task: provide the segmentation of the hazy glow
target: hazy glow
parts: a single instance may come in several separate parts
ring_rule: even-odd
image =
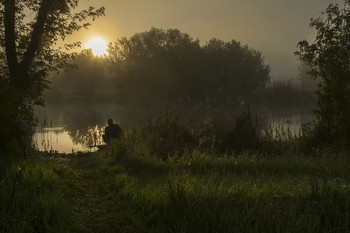
[[[106,52],[107,46],[107,42],[103,39],[99,37],[95,37],[97,38],[93,38],[85,44],[85,48],[90,49],[91,49],[93,54],[96,56],[102,56],[107,54],[107,50]]]
[[[184,33],[188,33],[192,38],[200,40],[204,44],[214,37],[226,41],[236,40],[257,50],[261,51],[266,60],[266,64],[271,65],[273,78],[278,79],[283,78],[288,79],[298,77],[298,66],[299,62],[294,54],[297,49],[297,43],[301,40],[306,39],[311,42],[315,38],[314,29],[309,27],[310,19],[320,17],[320,12],[325,10],[330,3],[343,6],[345,0],[263,0],[193,0],[189,1],[183,0],[170,1],[158,0],[142,0],[124,1],[101,0],[97,1],[79,1],[79,10],[87,9],[91,5],[97,8],[102,6],[106,7],[106,15],[92,22],[92,26],[87,30],[82,30],[73,34],[68,44],[77,41],[84,41],[92,35],[100,35],[108,41],[114,42],[121,37],[130,37],[137,33],[148,31],[152,27],[163,29],[178,29]]]

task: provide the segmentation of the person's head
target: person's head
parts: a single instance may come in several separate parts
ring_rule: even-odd
[[[108,125],[112,125],[113,123],[113,119],[108,119]]]

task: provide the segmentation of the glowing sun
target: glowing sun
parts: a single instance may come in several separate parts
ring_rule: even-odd
[[[90,39],[85,45],[85,46],[87,49],[91,49],[93,54],[96,56],[102,56],[107,54],[107,43],[104,39],[99,37],[97,37]]]

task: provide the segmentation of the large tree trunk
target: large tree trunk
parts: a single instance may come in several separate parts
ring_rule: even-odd
[[[34,27],[29,44],[24,54],[22,61],[19,63],[16,51],[16,43],[15,22],[16,0],[4,0],[5,10],[5,15],[4,19],[5,29],[5,41],[6,57],[8,65],[10,78],[14,88],[18,89],[25,90],[29,88],[32,81],[28,75],[29,70],[34,58],[35,54],[38,50],[40,46],[42,36],[44,32],[44,28],[48,15],[50,8],[52,4],[55,0],[42,0],[42,2],[37,16],[37,20]]]
[[[4,1],[5,11],[4,21],[5,29],[5,45],[6,57],[9,70],[10,77],[14,78],[16,71],[17,68],[18,70],[18,62],[16,52],[16,45],[15,24],[15,0],[6,0]]]
[[[7,125],[1,127],[7,130],[7,135],[16,138],[26,157],[26,153],[25,146],[18,128],[21,121],[24,119],[22,107],[26,108],[27,94],[32,90],[32,86],[34,82],[33,77],[30,77],[29,72],[35,56],[40,46],[42,36],[44,33],[44,29],[51,6],[57,0],[42,0],[30,39],[28,46],[20,62],[17,53],[16,42],[17,38],[16,31],[16,0],[4,0],[4,15],[5,37],[5,45],[6,59],[8,67],[11,93],[7,95],[6,105],[11,106],[11,110],[6,114],[9,116],[6,122]]]

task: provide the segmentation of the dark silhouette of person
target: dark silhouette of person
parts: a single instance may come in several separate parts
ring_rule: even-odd
[[[109,143],[113,138],[117,139],[120,138],[122,131],[122,130],[118,124],[114,124],[112,119],[108,119],[108,125],[105,129],[105,135],[103,135],[103,140],[105,143]]]

